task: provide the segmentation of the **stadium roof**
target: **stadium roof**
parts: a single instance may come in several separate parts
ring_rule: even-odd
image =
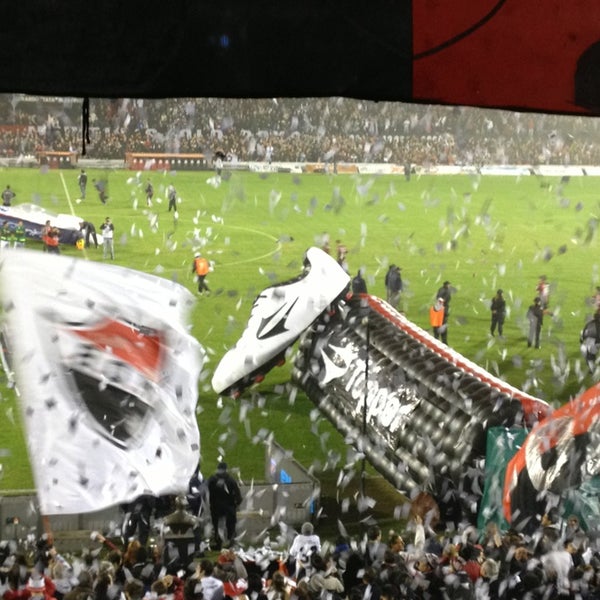
[[[300,2],[229,0],[214,3],[203,0],[142,0],[82,2],[78,0],[31,0],[4,3],[0,52],[0,92],[83,97],[288,97],[341,96],[364,99],[480,106],[572,114],[600,114],[600,3],[593,0],[454,0],[448,3],[437,0],[336,0],[304,0]]]

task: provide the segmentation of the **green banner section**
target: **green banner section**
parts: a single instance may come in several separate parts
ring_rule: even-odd
[[[486,444],[486,462],[483,495],[481,500],[477,525],[480,531],[484,530],[487,523],[491,521],[495,522],[501,530],[506,531],[509,526],[502,513],[502,498],[506,468],[508,463],[521,446],[529,431],[522,428],[493,427],[488,429]]]

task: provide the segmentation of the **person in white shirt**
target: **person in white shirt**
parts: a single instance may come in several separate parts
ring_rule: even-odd
[[[214,566],[213,562],[208,559],[202,559],[197,565],[194,577],[196,577],[200,582],[202,590],[203,600],[224,600],[224,582],[213,575]]]
[[[307,571],[310,570],[310,558],[313,553],[319,553],[321,550],[321,542],[319,536],[314,533],[313,525],[309,522],[305,522],[301,528],[301,532],[295,536],[289,551],[290,559],[295,562],[295,566],[294,573],[297,580],[309,574]]]
[[[100,227],[102,233],[103,239],[103,258],[106,259],[109,255],[114,261],[114,245],[113,241],[114,233],[114,226],[110,218],[107,216],[105,220]]]

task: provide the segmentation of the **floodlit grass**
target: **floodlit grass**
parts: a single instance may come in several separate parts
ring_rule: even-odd
[[[409,319],[428,329],[427,310],[442,282],[448,279],[454,289],[448,341],[453,348],[515,386],[558,406],[593,383],[581,365],[578,335],[591,311],[590,298],[599,283],[597,226],[600,210],[597,180],[586,176],[561,184],[559,178],[514,177],[425,176],[406,182],[402,177],[232,173],[217,189],[206,183],[212,172],[143,173],[89,170],[88,198],[78,202],[77,170],[47,171],[16,169],[1,171],[0,188],[9,183],[17,195],[17,202],[37,202],[53,212],[72,212],[99,225],[109,214],[115,225],[115,263],[173,279],[195,292],[191,269],[194,250],[201,249],[216,265],[208,280],[213,294],[199,299],[193,314],[192,332],[208,351],[209,361],[199,388],[198,418],[201,430],[204,471],[210,472],[221,454],[247,478],[264,478],[263,440],[272,436],[306,466],[340,468],[346,461],[344,441],[301,393],[296,395],[287,387],[289,367],[273,369],[259,388],[237,400],[219,399],[210,388],[211,373],[225,351],[240,337],[255,297],[265,286],[292,278],[300,272],[304,251],[328,233],[333,252],[336,238],[348,245],[351,274],[364,267],[370,293],[385,297],[384,278],[388,263],[400,264],[405,286],[401,307]],[[0,408],[3,419],[0,438],[3,489],[33,487],[14,393],[3,387]],[[541,350],[527,349],[525,313],[534,296],[537,279],[543,272],[552,284],[551,307],[555,314],[545,319]],[[489,339],[489,301],[498,288],[503,288],[509,309],[504,340]],[[173,182],[181,198],[177,220],[167,211],[166,186]],[[92,187],[91,178],[108,179],[110,202],[103,207]],[[102,249],[83,252],[63,247],[63,253],[85,259],[102,261]],[[155,205],[147,208],[143,188],[149,177],[155,186]]]

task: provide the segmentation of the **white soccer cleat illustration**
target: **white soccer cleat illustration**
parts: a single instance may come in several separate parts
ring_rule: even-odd
[[[306,252],[304,272],[301,276],[290,281],[268,287],[259,294],[254,303],[247,326],[238,342],[225,354],[215,370],[212,380],[213,389],[220,394],[227,393],[238,394],[251,384],[262,379],[269,370],[284,360],[285,352],[328,306],[347,289],[350,279],[348,275],[331,256],[318,248],[312,247]]]

